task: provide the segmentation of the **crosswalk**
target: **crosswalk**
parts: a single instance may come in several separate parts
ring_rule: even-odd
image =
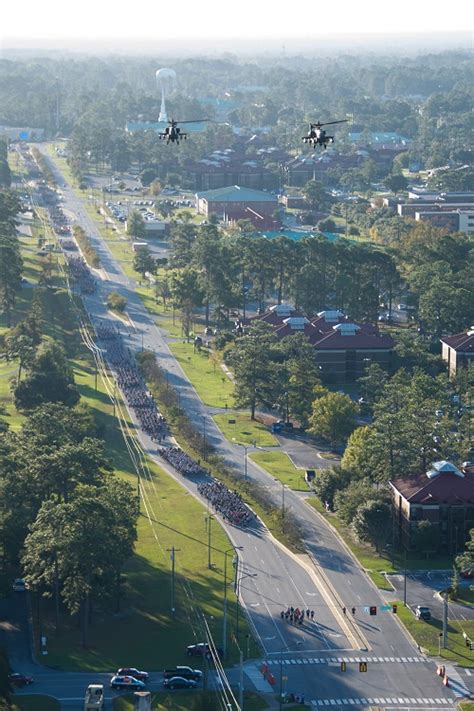
[[[446,676],[448,677],[449,683],[449,687],[457,698],[467,696],[470,694],[470,691],[464,682],[458,671],[451,665],[445,665]]]
[[[360,706],[364,707],[373,705],[382,706],[399,707],[407,709],[427,707],[433,708],[435,706],[443,708],[452,707],[456,703],[455,699],[441,698],[415,697],[389,697],[361,698],[356,697],[348,698],[314,699],[310,701],[311,707],[315,708],[343,706]]]
[[[245,667],[245,672],[248,677],[257,690],[265,693],[273,690],[272,686],[268,682],[256,665],[252,664]]]
[[[297,658],[283,659],[277,658],[268,660],[266,664],[278,666],[281,664],[286,665],[323,664],[340,664],[341,662],[352,663],[366,662],[369,663],[425,663],[428,661],[426,657],[377,657],[373,656],[349,657],[342,657],[305,658]]]

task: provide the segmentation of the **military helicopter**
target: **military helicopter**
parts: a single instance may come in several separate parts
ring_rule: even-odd
[[[319,122],[312,124],[311,122],[308,135],[301,138],[304,142],[314,146],[318,145],[322,146],[326,149],[328,143],[334,143],[334,136],[328,136],[322,127],[325,126],[343,123],[348,121],[347,119],[341,120],[323,123]]]
[[[178,146],[182,139],[187,140],[187,134],[182,132],[178,125],[178,121],[174,119],[169,119],[168,122],[170,124],[163,132],[158,134],[161,141],[162,140],[166,140],[167,144],[175,142]],[[179,124],[188,123],[198,123],[206,121],[210,121],[206,117],[205,119],[201,119],[185,121],[180,121]]]

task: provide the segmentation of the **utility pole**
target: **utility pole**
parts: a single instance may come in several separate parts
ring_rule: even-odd
[[[447,649],[448,645],[448,593],[449,592],[445,591],[443,605],[443,648]]]
[[[208,536],[208,568],[210,569],[212,568],[211,551],[211,536],[212,532],[211,527],[211,523],[213,519],[214,518],[212,514],[205,514],[205,519],[207,528]]]
[[[223,627],[223,642],[222,646],[223,650],[223,658],[226,659],[227,645],[227,611],[228,607],[227,588],[228,587],[227,580],[227,555],[231,552],[235,552],[236,568],[238,563],[238,556],[236,552],[238,548],[238,550],[242,550],[241,546],[237,548],[233,547],[229,549],[224,552],[224,604]]]
[[[239,702],[238,711],[244,711],[244,680],[243,657],[243,652],[239,644],[235,635],[234,636],[234,641],[239,651]]]
[[[171,612],[174,617],[175,611],[175,562],[176,552],[180,552],[180,549],[177,549],[173,546],[172,548],[167,550],[170,554],[172,568],[171,589]]]

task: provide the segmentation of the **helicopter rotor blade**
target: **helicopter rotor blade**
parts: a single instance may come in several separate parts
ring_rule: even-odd
[[[321,126],[331,125],[338,124],[346,122],[348,122],[348,119],[344,119],[344,120],[333,121],[331,122],[327,122],[319,124]]]
[[[210,119],[208,118],[204,118],[202,119],[188,120],[180,121],[176,121],[177,124],[181,124],[198,123],[210,121]]]

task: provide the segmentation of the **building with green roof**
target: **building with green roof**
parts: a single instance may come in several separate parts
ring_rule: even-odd
[[[198,213],[208,217],[213,214],[227,222],[243,219],[250,219],[257,229],[279,229],[280,221],[277,216],[278,210],[278,201],[276,196],[268,192],[233,185],[203,192],[196,193],[196,208]]]

